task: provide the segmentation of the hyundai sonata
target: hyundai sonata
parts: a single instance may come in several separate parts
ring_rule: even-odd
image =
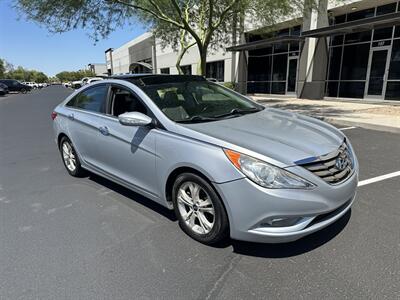
[[[174,211],[182,228],[189,236],[203,243],[211,244],[227,237],[249,241],[275,243],[292,241],[319,230],[336,221],[350,209],[355,197],[358,178],[358,163],[351,144],[342,132],[330,125],[319,120],[285,111],[264,107],[233,91],[199,76],[142,74],[119,76],[83,87],[72,94],[52,112],[56,140],[66,169],[71,176],[82,176],[86,170],[97,174],[124,186]]]

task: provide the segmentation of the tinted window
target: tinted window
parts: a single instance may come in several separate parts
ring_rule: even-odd
[[[182,71],[184,75],[192,75],[192,66],[190,65],[184,65],[186,66],[181,66]]]
[[[338,80],[339,78],[340,69],[341,63],[341,59],[342,51],[343,47],[333,47],[335,48],[331,48],[330,55],[330,60],[329,75],[328,79],[331,80]]]
[[[161,74],[170,74],[170,69],[168,68],[161,68],[160,71]]]
[[[67,106],[71,106],[89,111],[105,113],[105,101],[108,89],[106,85],[96,86],[97,87],[90,88],[80,93],[76,96],[71,101],[67,103]]]
[[[341,78],[343,80],[365,80],[367,71],[369,55],[370,48],[370,44],[360,44],[358,45],[344,46],[342,69]]]
[[[377,16],[386,14],[390,13],[394,13],[396,10],[397,3],[392,3],[390,4],[389,4],[377,7],[377,11],[376,14]]]
[[[398,79],[400,79],[400,40],[395,40],[393,44],[392,52],[391,57],[389,73],[389,80]]]
[[[111,90],[111,115],[118,116],[126,112],[139,112],[147,114],[147,109],[138,98],[138,97],[128,90],[120,87],[113,86]]]
[[[375,13],[375,8],[369,8],[371,9],[362,10],[357,12],[351,13],[347,15],[347,22],[352,21],[353,21],[366,18],[373,17]]]
[[[206,77],[209,78],[217,79],[219,82],[223,82],[224,80],[224,61],[217,61],[215,62],[211,62],[206,64]]]

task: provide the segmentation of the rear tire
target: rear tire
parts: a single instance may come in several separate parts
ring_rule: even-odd
[[[77,177],[81,177],[85,175],[85,171],[81,166],[79,158],[71,141],[65,136],[61,139],[59,146],[60,153],[65,167],[68,173],[72,176]]]
[[[180,226],[184,232],[194,239],[205,244],[214,244],[227,238],[229,233],[229,221],[223,204],[220,198],[210,183],[198,175],[191,173],[183,173],[177,177],[173,186],[172,197],[175,213],[179,222]]]

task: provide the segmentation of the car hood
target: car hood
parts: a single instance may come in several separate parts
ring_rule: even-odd
[[[338,130],[332,126],[316,119],[285,111],[267,108],[260,112],[213,122],[189,124],[182,124],[184,127],[213,138],[213,143],[223,145],[217,141],[224,141],[258,153],[289,166],[296,164],[295,162],[312,157],[315,157],[329,153],[337,149],[342,143],[344,139],[344,135]]]

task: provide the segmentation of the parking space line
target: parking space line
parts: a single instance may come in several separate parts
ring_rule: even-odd
[[[352,129],[356,129],[358,127],[352,126],[351,127],[339,128],[339,130],[343,131]]]
[[[361,181],[358,183],[358,187],[366,185],[377,182],[381,181],[395,177],[400,176],[400,171],[395,172],[384,175],[378,176],[373,178]]]

